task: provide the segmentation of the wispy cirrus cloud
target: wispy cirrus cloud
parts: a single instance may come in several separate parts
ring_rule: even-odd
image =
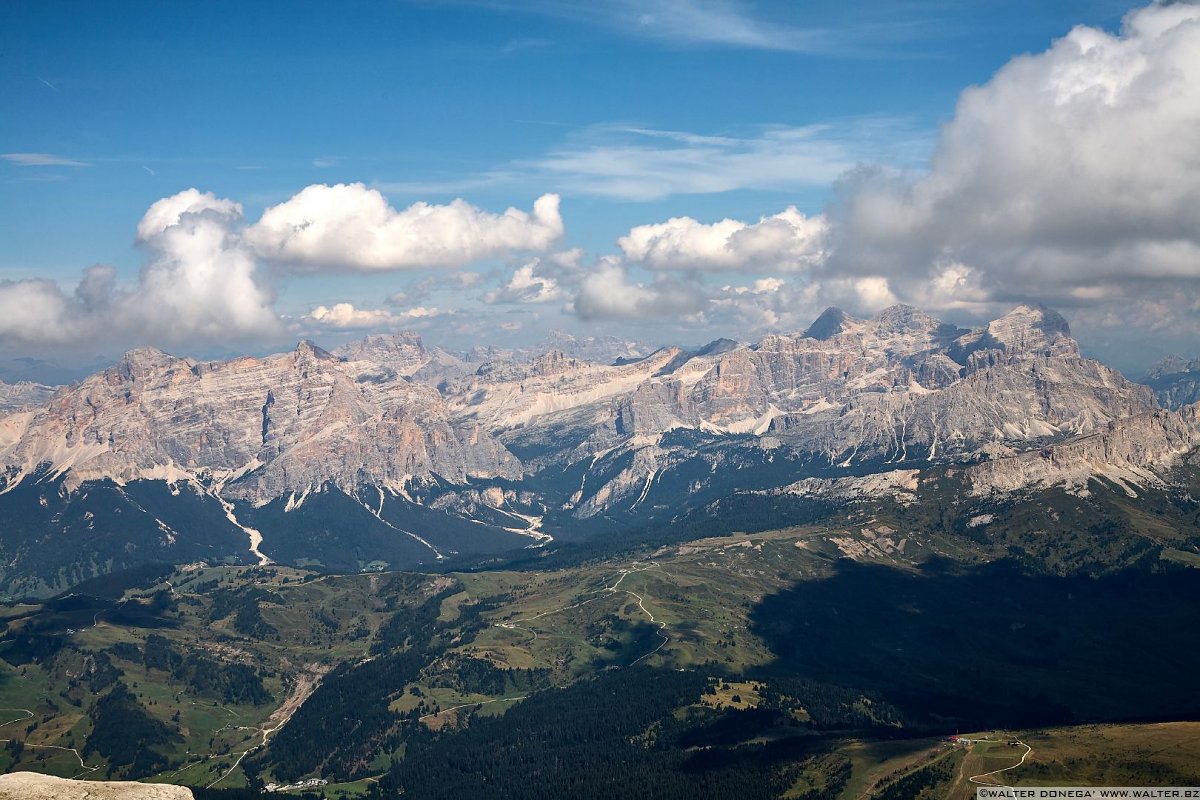
[[[89,163],[48,153],[27,152],[1,153],[0,158],[15,165],[23,167],[53,166],[86,167]]]
[[[515,38],[510,40],[504,44],[500,51],[502,54],[509,55],[526,51],[535,50],[541,50],[550,47],[554,44],[552,40],[543,38],[527,37],[522,38]]]
[[[828,29],[796,27],[756,17],[751,9],[742,4],[717,0],[660,0],[652,3],[625,2],[618,5],[616,23],[637,34],[654,38],[695,43],[726,45],[762,49],[807,52],[826,52],[836,47],[834,33]]]
[[[891,163],[905,168],[921,163],[930,149],[931,135],[914,130],[903,120],[883,116],[804,126],[766,126],[741,134],[718,135],[617,125],[594,126],[576,133],[569,141],[540,158],[519,162],[493,176],[532,175],[564,192],[636,200],[653,200],[677,194],[699,194],[743,190],[794,190],[800,187],[825,187],[860,163]]]
[[[676,46],[712,46],[852,57],[878,57],[882,46],[892,45],[926,32],[926,26],[910,21],[900,25],[893,21],[866,21],[860,24],[832,26],[795,24],[796,9],[784,4],[764,9],[755,4],[736,0],[616,0],[600,3],[589,0],[457,0],[460,4],[516,13],[534,14],[568,20],[610,30],[627,36],[657,41]]]
[[[466,175],[435,176],[375,181],[371,187],[384,192],[411,195],[456,195],[474,190],[518,187],[544,192],[546,186],[561,194],[647,202],[674,195],[718,193],[737,190],[784,191],[827,186],[861,164],[882,164],[901,171],[924,169],[935,140],[935,132],[917,128],[910,120],[886,114],[832,120],[818,125],[761,125],[727,134],[662,129],[627,123],[594,124],[573,131],[560,143],[540,155],[514,160]]]

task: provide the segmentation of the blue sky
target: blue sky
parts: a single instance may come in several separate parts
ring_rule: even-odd
[[[793,206],[806,217],[819,216],[854,183],[845,174],[866,165],[918,181],[967,87],[986,84],[1021,54],[1044,54],[1077,24],[1119,36],[1127,2],[743,2],[340,2],[124,2],[119,3],[7,3],[0,17],[0,212],[0,280],[51,279],[69,294],[91,264],[113,265],[118,286],[133,287],[140,269],[167,251],[134,242],[139,219],[155,202],[191,188],[242,204],[238,225],[249,225],[311,184],[361,183],[382,193],[397,212],[419,202],[441,205],[460,197],[483,213],[530,208],[545,193],[561,195],[562,234],[551,247],[521,245],[426,268],[258,264],[253,275],[285,322],[274,332],[172,339],[150,324],[104,342],[86,335],[88,348],[116,348],[142,339],[204,354],[253,345],[268,349],[301,333],[331,340],[369,330],[304,321],[314,307],[345,303],[370,311],[396,293],[423,294],[407,306],[394,297],[395,313],[435,308],[445,316],[413,317],[431,338],[462,346],[481,336],[533,340],[551,326],[691,342],[728,334],[745,338],[791,324],[838,293],[797,267],[776,270],[768,257],[697,270],[676,261],[664,268],[617,245],[633,228],[686,216],[708,225],[726,217],[751,223]],[[810,291],[787,302],[797,316],[720,316],[713,296],[687,298],[689,284],[711,290],[775,277]],[[484,301],[533,256],[542,261],[530,274],[554,281],[553,302]],[[648,303],[571,305],[587,278],[607,269],[615,292],[642,286]],[[15,353],[79,351],[76,338],[0,328],[0,349]],[[945,316],[968,322],[1012,298],[992,287],[984,300],[946,302]],[[1079,301],[1102,291],[1077,280],[1052,298]],[[918,299],[894,280],[888,298]],[[848,304],[872,311],[861,286]],[[1096,321],[1094,345],[1104,349],[1104,325]],[[489,332],[483,320],[520,322]]]

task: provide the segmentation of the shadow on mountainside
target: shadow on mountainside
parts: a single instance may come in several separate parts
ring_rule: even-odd
[[[1200,570],[1128,571],[1098,578],[1027,575],[1006,561],[969,569],[946,562],[932,562],[921,573],[843,561],[829,579],[803,582],[765,598],[751,613],[751,630],[766,640],[779,659],[772,669],[835,683],[874,689],[908,713],[933,723],[1004,725],[1128,719],[1194,718],[1200,711],[1200,699],[1194,691],[1195,668],[1200,658],[1200,626],[1196,625],[1200,596]]]

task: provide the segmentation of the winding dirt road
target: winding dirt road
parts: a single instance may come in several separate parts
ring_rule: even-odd
[[[1010,766],[973,776],[968,777],[968,781],[977,785],[1010,788],[1008,784],[1001,782],[995,782],[982,780],[1017,768],[1023,765],[1032,752],[1032,748],[1027,744],[1023,742],[1018,741],[1015,743],[1027,749],[1018,762]],[[993,741],[991,740],[973,740],[976,741]]]

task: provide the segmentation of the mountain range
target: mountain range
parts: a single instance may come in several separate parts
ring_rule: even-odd
[[[1153,389],[1161,405],[1165,408],[1178,408],[1184,405],[1200,402],[1200,359],[1187,359],[1177,355],[1172,355],[1159,360],[1146,373],[1140,381]]]
[[[1200,442],[1198,409],[1180,402],[1186,393],[1138,384],[1081,352],[1064,319],[1053,310],[1023,304],[978,330],[957,328],[909,306],[893,306],[866,320],[829,308],[803,333],[770,335],[749,346],[721,338],[701,348],[666,347],[639,356],[635,343],[587,341],[572,355],[559,348],[533,355],[481,351],[463,355],[425,346],[414,333],[374,336],[327,351],[306,340],[288,353],[204,363],[144,347],[125,354],[117,364],[68,387],[0,386],[0,569],[12,595],[47,593],[103,572],[149,561],[278,562],[345,570],[399,568],[601,536],[608,530],[660,524],[739,492],[786,492],[829,499],[870,491],[901,495],[935,474],[961,482],[963,496],[985,497],[1063,486],[1084,493],[1094,478],[1128,493],[1147,483],[1165,487]],[[1165,366],[1160,378],[1191,372],[1187,364]],[[612,360],[584,358],[603,350]]]
[[[54,387],[27,381],[23,381],[11,384],[0,381],[0,413],[23,410],[27,408],[44,404],[55,391]]]

